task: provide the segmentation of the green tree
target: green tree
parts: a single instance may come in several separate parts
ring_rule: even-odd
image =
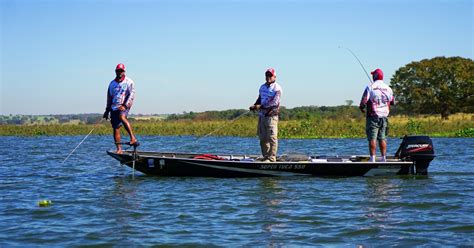
[[[436,58],[422,60],[417,62],[412,62],[398,69],[391,80],[391,84],[398,102],[399,111],[409,114],[441,114],[442,119],[448,119],[448,115],[458,112],[465,112],[470,113],[474,112],[474,60],[460,57],[434,57]]]

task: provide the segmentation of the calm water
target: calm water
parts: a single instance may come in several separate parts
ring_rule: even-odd
[[[201,178],[159,178],[137,174],[133,179],[131,171],[106,155],[105,151],[113,148],[111,136],[90,136],[66,163],[60,163],[83,137],[0,137],[0,197],[0,247],[21,246],[139,246],[162,245],[239,246],[309,246],[316,245],[357,246],[474,246],[474,139],[433,139],[438,158],[432,162],[429,177],[357,178],[269,178],[235,179]],[[365,139],[318,139],[314,140],[280,140],[280,153],[343,154],[365,154],[367,150]],[[189,147],[180,147],[179,151],[241,153],[259,153],[257,138],[209,137]],[[192,137],[149,137],[140,137],[143,150],[173,150],[196,139]],[[399,145],[399,139],[389,139],[389,152],[393,154]],[[54,203],[49,207],[38,207],[38,200],[49,199]]]

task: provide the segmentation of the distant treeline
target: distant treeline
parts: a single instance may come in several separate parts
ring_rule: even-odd
[[[280,107],[280,120],[311,120],[323,118],[333,119],[348,118],[355,119],[364,117],[356,106],[344,105],[346,106],[305,106],[292,108]],[[95,113],[91,114],[50,115],[45,116],[25,115],[20,115],[0,116],[0,125],[4,125],[8,124],[13,125],[44,124],[95,124],[102,118],[102,114]],[[232,120],[248,112],[248,110],[242,109],[230,109],[232,110],[196,112],[184,112],[180,114],[162,115],[132,115],[128,117],[132,121],[145,122],[187,120],[205,121],[222,120]],[[258,113],[252,111],[244,117],[256,117]]]
[[[98,122],[102,119],[102,114],[96,113],[88,113],[84,114],[69,114],[47,115],[0,115],[0,125],[27,125],[38,124],[42,125],[55,124],[94,124]],[[153,117],[157,119],[165,115],[154,114],[156,115],[146,115],[147,119]],[[137,114],[139,115],[132,115],[131,119],[136,118],[141,118],[145,115]]]
[[[279,119],[283,121],[292,120],[304,120],[327,119],[335,120],[338,119],[361,119],[365,118],[357,106],[352,106],[352,101],[348,100],[348,105],[332,106],[306,106],[291,108],[281,107],[280,112]],[[215,111],[208,111],[196,113],[197,112],[185,112],[181,114],[173,114],[168,116],[165,120],[231,120],[236,118],[247,112],[249,110],[241,109],[231,109],[233,110]],[[396,107],[392,107],[391,112],[392,115],[396,115],[400,114]],[[245,116],[255,117],[259,114],[253,111]]]
[[[4,115],[0,116],[0,125],[10,124],[11,125],[41,124],[64,124],[68,123],[79,124],[79,123],[86,124],[92,124],[98,121],[101,116],[95,113],[93,114],[80,114],[58,115]]]
[[[305,106],[292,108],[280,107],[280,120],[284,121],[289,120],[310,120],[322,118],[334,119],[347,118],[355,119],[364,117],[356,106],[351,106],[348,105],[344,106]],[[173,114],[168,116],[166,120],[232,120],[248,112],[248,110],[242,109],[232,109],[234,110],[214,111],[207,111],[198,113],[194,112],[187,112],[180,114]],[[256,117],[259,113],[253,112],[246,115],[252,117]]]
[[[304,106],[292,108],[280,107],[280,121],[321,120],[319,119],[340,120],[361,120],[366,117],[360,111],[357,106],[353,106],[351,100],[347,100],[347,104],[338,106]],[[171,121],[189,120],[196,121],[211,121],[232,120],[240,117],[245,118],[256,118],[259,113],[253,112],[247,113],[249,110],[241,109],[230,109],[232,110],[196,112],[184,112],[180,114],[175,114],[165,115],[161,114],[147,115],[138,114],[128,116],[132,122],[144,122]],[[18,115],[0,116],[0,125],[28,125],[69,124],[95,124],[101,120],[103,114],[95,113],[89,114],[50,115],[43,116],[29,115]],[[402,109],[400,110],[395,106],[391,108],[391,115],[393,116],[402,114],[408,116],[419,116],[416,114],[409,115]]]

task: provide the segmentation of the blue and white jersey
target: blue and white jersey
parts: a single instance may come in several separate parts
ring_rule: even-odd
[[[280,85],[275,82],[269,85],[265,83],[260,87],[259,91],[259,95],[261,107],[259,113],[259,115],[264,116],[273,116],[278,115],[279,112],[280,100],[282,93],[282,89]]]
[[[125,106],[129,110],[133,104],[135,93],[134,85],[134,81],[127,77],[121,82],[117,82],[115,79],[110,82],[108,89],[108,97],[107,108],[113,110],[118,110],[120,106]]]

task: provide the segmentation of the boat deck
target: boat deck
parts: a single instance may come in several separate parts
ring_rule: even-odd
[[[259,155],[244,155],[222,154],[208,154],[186,153],[161,152],[137,151],[137,156],[143,158],[157,158],[180,159],[193,159],[191,160],[200,159],[199,156],[208,155],[215,156],[215,159],[207,159],[210,160],[218,160],[223,162],[227,161],[238,162],[262,162],[263,157]],[[366,163],[370,160],[368,155],[316,155],[294,154],[284,154],[277,157],[277,161],[272,163],[286,163],[290,162],[295,163],[295,162],[304,163],[339,163],[343,162],[352,163]],[[387,156],[385,163],[408,164],[412,164],[412,162],[401,160],[393,156]],[[126,151],[120,155],[133,156],[133,151]],[[380,157],[376,157],[376,162],[382,162]],[[114,152],[109,151],[109,154],[114,154],[119,155]]]

